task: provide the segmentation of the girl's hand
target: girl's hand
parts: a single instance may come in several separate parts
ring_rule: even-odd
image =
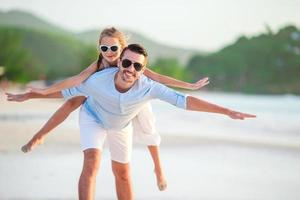
[[[29,93],[17,94],[5,93],[7,97],[8,102],[9,101],[22,102],[30,99],[29,97]]]
[[[209,84],[209,78],[207,77],[204,78],[199,80],[195,83],[193,85],[192,83],[189,89],[192,90],[196,90],[200,89],[206,85]]]

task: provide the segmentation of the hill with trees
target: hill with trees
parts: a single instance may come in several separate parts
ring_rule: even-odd
[[[217,52],[207,55],[196,55],[191,58],[187,65],[186,70],[193,74],[194,79],[204,75],[210,77],[212,84],[209,85],[211,89],[223,91],[233,91],[251,93],[291,93],[300,94],[300,31],[294,26],[287,26],[274,33],[268,28],[267,32],[256,36],[250,37],[241,36],[235,43],[227,46]]]

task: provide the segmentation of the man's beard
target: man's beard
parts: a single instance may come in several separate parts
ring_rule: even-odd
[[[136,74],[133,73],[127,70],[123,70],[122,73],[121,78],[124,82],[129,83],[133,83],[134,82],[136,78]],[[130,78],[126,78],[126,76],[128,76],[128,74],[126,74],[126,72],[129,73]]]

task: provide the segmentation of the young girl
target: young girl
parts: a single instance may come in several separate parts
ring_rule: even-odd
[[[126,44],[125,36],[121,32],[114,28],[107,28],[101,32],[99,40],[99,55],[98,60],[94,62],[87,68],[79,74],[62,81],[49,87],[44,89],[32,88],[30,92],[23,94],[16,95],[8,94],[8,100],[15,101],[24,101],[33,98],[37,98],[68,88],[76,86],[83,82],[91,75],[96,72],[109,67],[115,67],[122,51]],[[160,137],[155,128],[154,123],[154,117],[149,103],[132,121],[134,132],[134,138],[136,142],[147,145],[154,163],[154,171],[156,175],[157,183],[159,190],[165,190],[167,186],[166,180],[162,169],[159,152]],[[27,144],[22,147],[22,152],[28,152],[34,149],[37,145],[42,144],[45,137],[48,133],[66,119],[69,114],[80,106],[85,101],[85,97],[74,97],[63,104],[54,114],[49,120],[33,137]],[[209,83],[207,78],[202,79],[194,84],[188,83],[155,73],[147,68],[143,74],[156,81],[166,85],[171,86],[194,90],[199,89]]]

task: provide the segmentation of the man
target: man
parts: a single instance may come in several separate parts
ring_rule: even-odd
[[[131,121],[149,100],[157,98],[170,103],[178,107],[188,110],[210,112],[217,113],[226,115],[234,119],[242,119],[256,116],[230,110],[204,101],[191,96],[186,96],[167,87],[151,80],[142,75],[146,67],[147,61],[147,54],[144,48],[136,44],[131,44],[123,50],[118,63],[119,68],[114,68],[106,69],[93,75],[82,84],[80,86],[64,90],[61,92],[53,94],[47,97],[63,97],[68,98],[76,96],[88,96],[80,112],[80,132],[81,142],[84,152],[84,163],[79,182],[79,199],[94,199],[96,176],[99,167],[103,143],[107,136],[112,162],[112,168],[115,179],[117,194],[119,200],[129,200],[133,199],[133,193],[129,165],[131,155],[132,141],[132,132],[130,124]]]

